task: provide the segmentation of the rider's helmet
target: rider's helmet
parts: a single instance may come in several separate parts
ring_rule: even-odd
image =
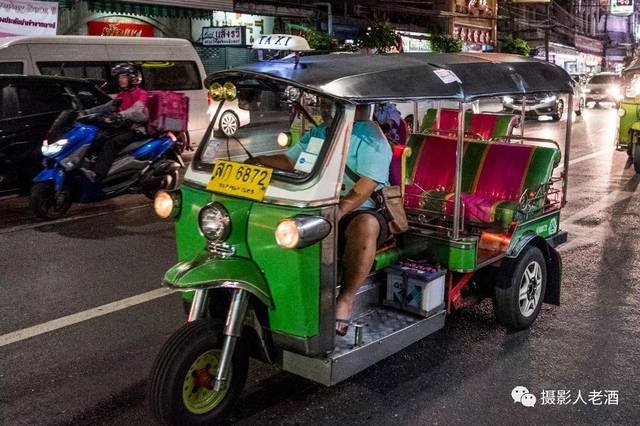
[[[135,66],[129,63],[121,63],[116,65],[112,68],[111,73],[112,77],[117,78],[122,74],[126,74],[128,78],[129,84],[131,86],[135,86],[133,85],[139,84],[139,75],[138,71]]]

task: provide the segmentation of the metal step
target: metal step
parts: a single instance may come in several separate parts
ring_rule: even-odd
[[[324,385],[331,386],[344,380],[442,328],[445,322],[445,314],[444,310],[428,318],[421,317],[380,306],[376,306],[368,313],[356,321],[359,326],[351,326],[346,336],[336,336],[336,347],[332,353],[324,356],[310,357],[287,351],[283,351],[282,368],[287,371]]]
[[[383,282],[374,276],[370,276],[358,291],[354,303],[353,303],[351,316],[352,320],[356,320],[370,313],[374,310],[375,306],[380,304],[380,293]]]

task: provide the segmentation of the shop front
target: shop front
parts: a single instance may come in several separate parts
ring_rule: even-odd
[[[208,19],[199,19],[193,20],[191,37],[194,42],[194,46],[202,60],[205,70],[209,73],[257,61],[257,53],[249,47],[261,36],[274,32],[274,17],[237,13],[213,12]]]
[[[603,52],[603,43],[599,40],[576,34],[574,37],[574,44],[578,53],[578,67],[577,72],[582,74],[586,73],[590,73],[592,74],[600,72],[602,68]]]
[[[472,0],[468,2],[461,0],[456,0],[455,5],[454,16],[451,22],[451,34],[463,42],[463,51],[468,52],[483,52],[495,50],[497,34],[496,21],[497,23],[497,4],[496,0]]]

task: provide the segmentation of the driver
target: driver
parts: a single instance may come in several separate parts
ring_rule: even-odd
[[[339,250],[342,255],[344,270],[344,277],[336,307],[336,333],[344,336],[350,323],[352,307],[358,289],[362,286],[371,270],[377,249],[381,247],[388,241],[390,234],[386,219],[378,210],[372,198],[374,192],[389,184],[389,170],[392,154],[390,146],[377,123],[370,120],[370,105],[357,105],[349,147],[341,197],[338,207],[337,218],[339,222]],[[298,157],[314,137],[325,140],[332,117],[330,101],[322,100],[320,106],[324,122],[319,126],[311,129],[304,135],[299,143],[291,148],[284,154],[255,157],[247,162],[293,172]]]
[[[146,134],[146,125],[149,115],[147,107],[148,99],[148,93],[140,87],[141,77],[134,65],[127,63],[122,63],[113,67],[111,74],[117,81],[120,91],[113,101],[82,112],[84,114],[109,114],[113,125],[109,128],[102,129],[96,137],[94,144],[94,149],[98,154],[94,170],[83,169],[88,178],[97,183],[106,177],[118,151],[133,141],[143,139]]]

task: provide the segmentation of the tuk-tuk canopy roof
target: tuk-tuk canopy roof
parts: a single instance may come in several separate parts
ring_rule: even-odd
[[[357,103],[392,100],[447,99],[466,102],[485,97],[549,92],[572,93],[574,82],[565,70],[553,64],[523,56],[506,54],[470,53],[449,54],[441,53],[403,53],[382,55],[341,54],[309,56],[303,57],[297,66],[293,58],[289,59],[255,63],[212,74],[204,81],[208,86],[215,81],[221,82],[230,77],[267,76],[331,96]]]

